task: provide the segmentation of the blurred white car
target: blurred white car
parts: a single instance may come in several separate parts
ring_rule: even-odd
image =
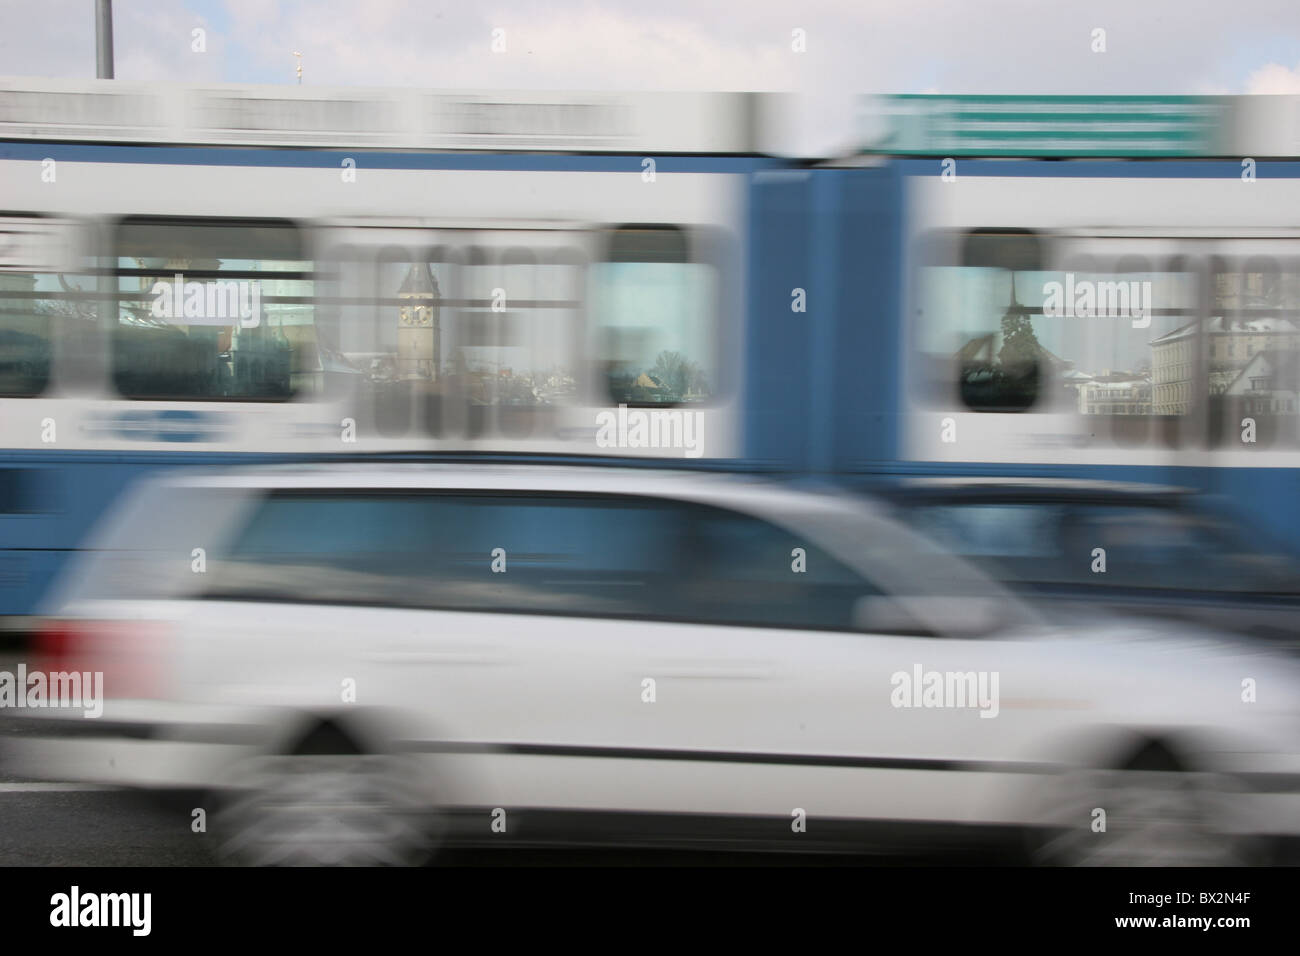
[[[722,846],[738,840],[782,849],[853,849],[953,832],[1028,838],[1038,860],[1074,862],[1242,862],[1300,830],[1300,676],[1294,663],[1252,646],[1122,621],[1049,623],[994,582],[859,499],[730,476],[609,468],[399,464],[335,465],[175,475],[138,488],[70,571],[42,641],[46,671],[104,672],[106,702],[100,718],[61,708],[11,710],[10,716],[49,721],[51,732],[13,735],[5,751],[12,770],[30,776],[155,788],[202,789],[218,851],[232,861],[260,863],[412,862],[445,843],[559,839]]]

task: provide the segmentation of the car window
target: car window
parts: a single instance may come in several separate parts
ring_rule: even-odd
[[[489,610],[508,609],[582,615],[611,615],[645,619],[680,617],[676,588],[681,542],[680,517],[669,502],[628,497],[527,495],[491,496],[459,495],[444,504],[450,513],[442,530],[451,590],[444,604]],[[492,571],[486,557],[493,556],[494,566],[500,570]]]
[[[369,492],[273,493],[262,502],[224,560],[209,596],[246,596],[255,598],[480,610],[673,617],[673,577],[680,536],[673,524],[675,517],[668,504],[628,499],[450,493],[390,493]]]
[[[864,578],[806,539],[762,519],[734,511],[694,506],[689,524],[691,539],[684,584],[694,618],[713,623],[852,630],[854,606],[858,599],[880,593]]]
[[[1064,523],[1063,544],[1072,558],[1073,576],[1094,584],[1128,587],[1244,592],[1286,590],[1295,585],[1294,573],[1285,559],[1245,545],[1233,527],[1210,516],[1188,510],[1137,506],[1091,506],[1074,508]],[[1091,571],[1092,553],[1097,547],[1105,550],[1106,564],[1105,574]]]
[[[1045,502],[1008,503],[951,503],[916,505],[908,510],[908,519],[916,529],[942,545],[983,565],[1003,580],[1042,585],[1067,584],[1114,588],[1175,589],[1203,591],[1271,592],[1296,590],[1300,583],[1290,560],[1252,545],[1231,524],[1194,510],[1141,504],[1067,503]]]
[[[81,601],[123,599],[174,599],[192,595],[207,585],[210,558],[220,553],[232,533],[243,526],[256,501],[254,496],[240,488],[206,488],[171,483],[165,478],[138,483],[116,500],[85,539],[70,566],[47,595],[43,613],[56,614],[68,605]]]
[[[447,493],[378,493],[368,492],[276,492],[262,501],[213,573],[207,596],[619,617],[794,628],[851,628],[856,599],[876,592],[862,577],[808,541],[767,521],[743,513],[691,503],[629,496]]]
[[[1062,579],[1069,575],[1060,539],[1060,526],[1064,509],[1053,503],[994,503],[972,502],[931,504],[911,508],[909,519],[914,528],[957,554],[975,561],[1003,580],[1029,582]]]
[[[1060,520],[1061,507],[1050,505],[1000,504],[935,505],[918,508],[914,514],[916,528],[965,555],[993,558],[1041,558],[1053,555],[1056,549],[1056,527]]]

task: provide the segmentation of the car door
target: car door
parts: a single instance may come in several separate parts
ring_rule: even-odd
[[[444,799],[476,805],[618,807],[620,798],[641,799],[638,787],[627,787],[615,751],[654,743],[636,723],[641,701],[641,660],[668,623],[646,619],[670,617],[679,535],[672,533],[672,512],[661,502],[623,497],[473,489],[338,487],[279,489],[267,495],[213,566],[206,606],[194,617],[194,643],[207,651],[193,658],[188,679],[206,697],[379,722],[392,745],[436,758]]]
[[[692,548],[682,606],[693,622],[648,644],[647,672],[657,677],[658,702],[644,712],[671,764],[694,768],[681,792],[706,811],[798,819],[801,811],[810,818],[959,821],[1013,819],[1020,808],[1007,796],[1006,782],[1029,769],[1036,742],[1075,721],[1081,695],[1072,689],[1068,650],[1011,634],[1015,602],[990,581],[894,524],[836,512],[788,521],[721,507],[702,507],[691,514]],[[861,609],[883,604],[893,611],[873,618]]]
[[[422,715],[422,727],[410,745],[450,760],[478,782],[474,802],[504,808],[660,811],[682,792],[676,765],[663,755],[690,735],[679,710],[667,715],[668,728],[656,720],[654,676],[646,662],[662,653],[699,667],[707,654],[698,639],[682,641],[679,607],[682,516],[666,499],[614,494],[585,494],[522,488],[514,491],[461,490],[432,493],[437,514],[432,533],[439,543],[423,574],[423,611],[404,630],[387,634],[381,642],[386,688]]]

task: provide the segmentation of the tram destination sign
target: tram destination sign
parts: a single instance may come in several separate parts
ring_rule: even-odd
[[[1217,155],[1231,107],[1226,98],[1173,96],[984,96],[894,95],[864,98],[858,115],[863,152],[905,155],[1041,157],[1165,157]]]

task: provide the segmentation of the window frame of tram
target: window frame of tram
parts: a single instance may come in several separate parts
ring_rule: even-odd
[[[150,401],[283,403],[310,397],[315,390],[302,387],[314,377],[323,386],[323,369],[301,365],[305,342],[317,349],[315,366],[320,366],[321,343],[314,289],[317,276],[305,228],[293,220],[190,217],[130,216],[118,220],[111,229],[109,270],[113,313],[105,317],[111,386],[122,399]],[[205,289],[205,310],[217,303],[228,322],[216,323],[217,316],[202,315],[200,322],[188,322],[191,283],[198,281]],[[149,324],[162,292],[170,292],[172,313],[164,330]],[[149,332],[182,333],[184,339],[168,334],[165,350],[150,349]],[[264,282],[295,283],[290,294],[265,294]],[[139,325],[122,323],[123,304],[134,303]],[[253,282],[257,282],[257,320],[250,325],[242,312],[253,305]],[[291,269],[266,269],[256,267],[266,261],[298,265]],[[192,267],[194,260],[216,262],[215,267]],[[223,268],[223,262],[250,263],[247,267]],[[277,316],[266,307],[289,306]],[[209,384],[196,390],[191,383],[206,379]],[[237,250],[243,257],[223,255],[226,249]],[[251,388],[239,389],[240,380],[248,378]],[[163,260],[160,266],[143,265],[147,260]],[[179,291],[175,286],[175,275],[183,276]],[[239,315],[224,315],[238,304]],[[231,280],[237,283],[234,296],[229,294]],[[175,301],[178,291],[186,297],[184,302]],[[151,255],[164,247],[169,255]],[[177,244],[188,254],[177,257]],[[196,373],[187,380],[185,367]],[[134,279],[135,289],[123,287]]]
[[[94,290],[82,290],[74,285],[75,292],[37,289],[41,282],[65,280],[77,271],[35,268],[41,263],[29,262],[34,268],[6,267],[0,270],[0,399],[40,397],[53,386],[56,374],[56,340],[71,332],[74,317],[64,315],[62,303],[75,310],[78,295],[84,295],[89,317],[78,313],[77,318],[88,318],[93,327],[97,307]],[[43,242],[59,255],[57,244],[70,240],[72,223],[33,214],[7,211],[0,215],[0,234],[17,236],[18,254],[30,258],[39,257]],[[35,235],[43,235],[43,239],[33,240]]]
[[[1209,282],[1213,301],[1209,311],[1211,323],[1218,317],[1220,324],[1207,330],[1205,348],[1206,376],[1203,395],[1207,405],[1207,433],[1210,446],[1221,450],[1292,449],[1300,446],[1300,364],[1300,258],[1264,254],[1217,254],[1209,260]],[[1261,276],[1258,286],[1268,285],[1264,277],[1273,276],[1278,294],[1285,295],[1289,284],[1296,297],[1293,305],[1252,307],[1241,304],[1254,276]],[[1287,379],[1280,390],[1272,381],[1266,408],[1261,397],[1233,394],[1248,384],[1250,391],[1260,391],[1259,383],[1275,376],[1247,376],[1257,357],[1285,370]],[[1290,322],[1296,331],[1257,331],[1241,326],[1256,319],[1276,319]],[[1221,306],[1222,278],[1236,277],[1236,307]],[[1291,396],[1277,401],[1271,394],[1278,391]],[[1281,348],[1267,340],[1280,335]],[[1275,408],[1277,402],[1290,403],[1290,408]],[[1291,357],[1279,363],[1275,357],[1280,354]],[[1233,341],[1240,334],[1245,334],[1244,342]]]
[[[667,223],[627,223],[605,229],[600,238],[600,254],[586,286],[589,321],[586,340],[596,404],[624,405],[629,408],[707,408],[721,404],[727,398],[728,376],[723,360],[726,354],[723,312],[725,303],[723,253],[725,242],[705,228]],[[698,361],[685,354],[686,349],[659,348],[652,365],[617,357],[626,347],[615,343],[617,326],[603,320],[594,285],[602,280],[603,266],[672,264],[705,268],[703,297],[697,306],[707,324],[700,347],[709,353]],[[619,366],[642,365],[640,375],[616,374]],[[661,240],[658,246],[636,246],[651,235]],[[666,387],[672,397],[658,401],[654,393]],[[631,380],[629,385],[619,386],[615,382]]]
[[[361,398],[360,382],[363,372],[347,362],[346,356],[350,343],[344,331],[350,321],[361,327],[366,326],[363,320],[350,319],[347,310],[356,308],[362,316],[368,314],[372,293],[368,285],[369,274],[363,248],[343,241],[322,250],[315,264],[317,268],[315,287],[315,320],[317,328],[329,330],[329,341],[335,348],[322,355],[322,366],[327,360],[336,367],[324,368],[321,395],[325,400],[343,402],[349,409],[348,414],[355,416],[355,407]]]

